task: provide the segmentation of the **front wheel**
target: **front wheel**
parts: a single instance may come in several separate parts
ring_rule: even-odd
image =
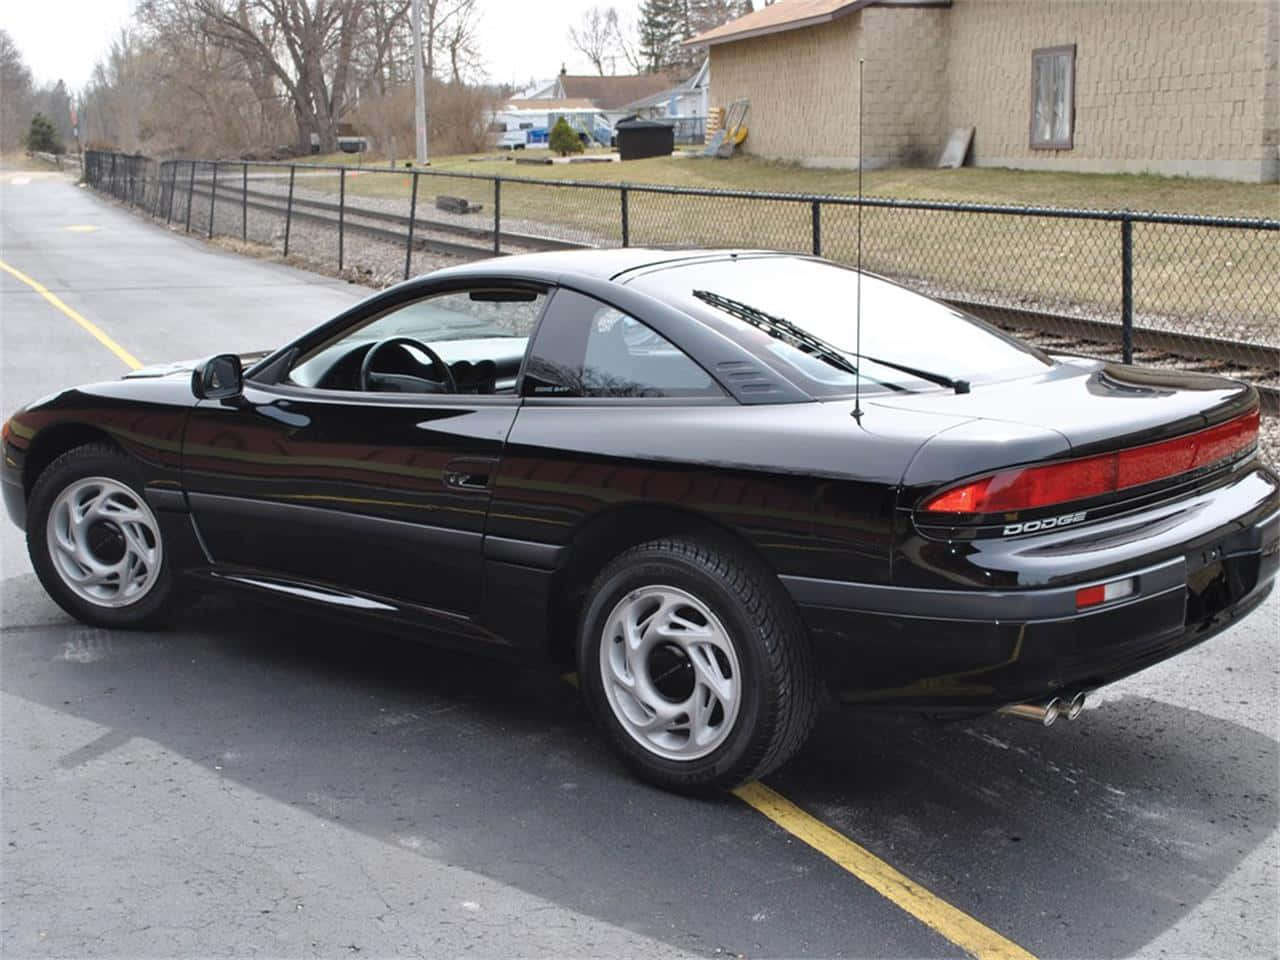
[[[105,444],[89,444],[64,453],[43,471],[33,487],[28,506],[27,541],[32,564],[46,591],[64,610],[83,622],[106,627],[150,626],[163,618],[173,585],[159,523],[143,495],[143,480],[135,463],[120,451]]]
[[[584,692],[612,748],[637,775],[664,788],[688,792],[731,787],[764,774],[785,762],[805,742],[818,708],[817,684],[807,637],[790,600],[770,572],[732,546],[700,538],[675,538],[642,544],[615,558],[595,580],[580,624],[578,662]]]

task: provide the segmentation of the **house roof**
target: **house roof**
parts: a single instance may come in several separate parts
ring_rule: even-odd
[[[621,108],[627,111],[633,111],[645,108],[663,105],[667,104],[673,96],[677,96],[682,93],[687,92],[685,87],[682,85],[677,87],[664,90],[647,97],[640,98],[625,105]]]
[[[673,87],[666,88],[649,95],[630,102],[621,108],[629,111],[666,104],[671,98],[679,95],[696,91],[700,84],[704,83],[709,67],[709,58],[704,58],[702,63],[698,70],[687,79]]]
[[[562,99],[542,98],[518,98],[507,101],[507,108],[513,110],[538,110],[553,112],[558,110],[566,111],[595,110],[599,108],[591,101],[581,98]]]
[[[882,6],[950,6],[952,0],[779,0],[772,4],[698,35],[685,42],[684,46],[713,45],[828,23],[871,5]]]
[[[561,91],[564,97],[572,99],[584,99],[592,101],[597,108],[604,110],[616,109],[635,100],[649,96],[675,86],[681,78],[675,75],[663,73],[614,76],[570,75],[562,74],[559,79]]]
[[[529,85],[513,94],[516,99],[542,99],[548,97],[555,90],[558,77],[540,82],[536,81]]]

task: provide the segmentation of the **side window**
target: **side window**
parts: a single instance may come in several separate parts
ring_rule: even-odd
[[[522,391],[526,397],[717,397],[725,395],[716,382],[697,364],[672,343],[640,321],[600,301],[567,289],[556,293],[538,333],[527,363]]]
[[[382,341],[399,340],[380,350],[371,365],[374,372],[399,376],[395,382],[400,392],[414,392],[414,377],[438,382],[441,376],[430,357],[417,346],[424,345],[449,366],[459,392],[486,393],[512,393],[529,338],[547,299],[547,293],[524,289],[486,288],[448,292],[403,303],[355,324],[337,336],[307,352],[288,372],[288,381],[298,386],[347,390],[388,389],[388,382],[362,384],[359,374],[364,356]],[[431,392],[429,383],[422,391]]]

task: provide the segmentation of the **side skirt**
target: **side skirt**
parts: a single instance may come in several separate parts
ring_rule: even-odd
[[[242,567],[218,566],[186,570],[186,575],[204,586],[247,592],[266,602],[290,608],[307,608],[318,614],[375,629],[407,636],[414,640],[470,651],[520,658],[522,651],[497,634],[465,616],[391,598],[341,589],[329,584],[284,578],[275,573]]]

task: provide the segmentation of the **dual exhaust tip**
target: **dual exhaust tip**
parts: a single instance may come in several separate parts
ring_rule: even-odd
[[[999,713],[1036,722],[1045,727],[1049,727],[1059,719],[1075,720],[1082,714],[1088,693],[1081,691],[1068,698],[1053,698],[1043,703],[1030,703],[1011,705],[1000,708]]]

